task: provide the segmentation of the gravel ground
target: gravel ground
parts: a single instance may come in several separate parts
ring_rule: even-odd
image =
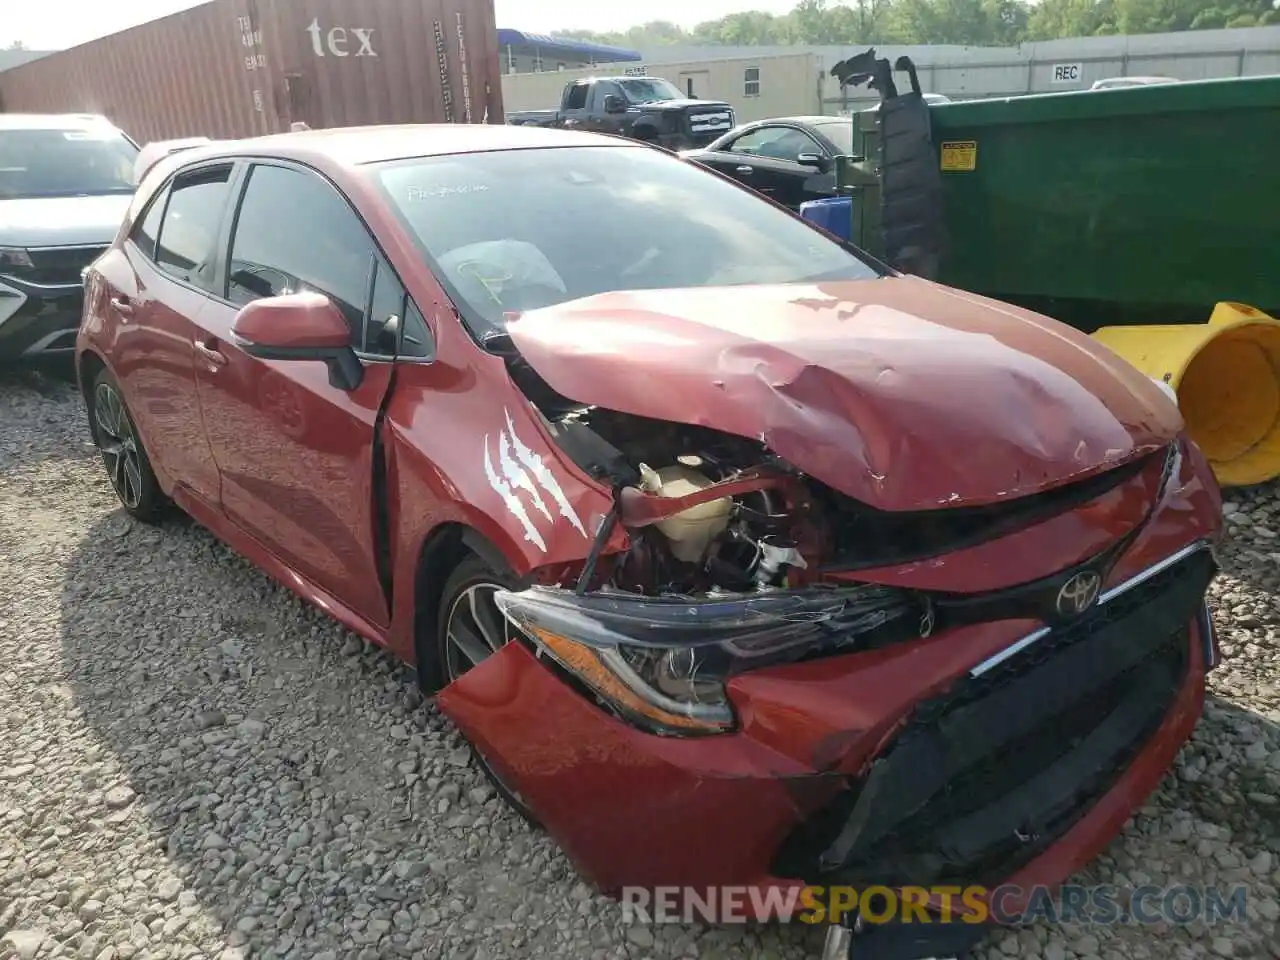
[[[176,521],[158,529],[133,524],[118,508],[86,436],[82,407],[72,388],[31,375],[0,375],[0,927],[0,957],[169,958],[475,958],[796,958],[816,955],[820,934],[809,928],[624,927],[620,908],[584,887],[556,845],[509,814],[486,787],[452,728],[418,698],[406,671],[273,584],[192,524]],[[1248,884],[1250,922],[1212,928],[1034,928],[996,938],[978,951],[985,957],[1101,958],[1280,957],[1275,934],[1279,905],[1280,689],[1280,486],[1237,495],[1229,508],[1232,538],[1213,597],[1226,651],[1205,720],[1167,782],[1081,882]]]

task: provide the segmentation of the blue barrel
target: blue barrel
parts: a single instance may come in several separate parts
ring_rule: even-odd
[[[852,197],[840,196],[804,202],[799,207],[799,215],[845,240],[850,240],[852,233]]]

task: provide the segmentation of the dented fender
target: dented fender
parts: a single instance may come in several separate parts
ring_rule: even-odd
[[[823,805],[840,787],[839,777],[824,774],[744,735],[683,739],[645,734],[608,714],[571,688],[524,645],[513,642],[444,689],[437,697],[438,706],[491,763],[498,775],[517,790],[584,875],[604,891],[634,885],[750,883],[759,879],[759,869],[794,823]]]

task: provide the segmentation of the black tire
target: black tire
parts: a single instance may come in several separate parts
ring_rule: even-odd
[[[119,386],[108,370],[104,368],[96,376],[87,404],[93,438],[102,456],[109,480],[121,504],[129,515],[142,522],[151,523],[161,520],[169,507],[169,502],[162,492]]]
[[[633,138],[641,142],[650,143],[657,143],[659,138],[657,129],[645,126],[645,127],[636,128],[633,132]]]
[[[478,556],[470,555],[456,567],[446,583],[441,597],[434,648],[435,672],[441,687],[451,684],[477,663],[511,640],[511,628],[486,594],[490,595],[498,589],[516,589],[522,585],[510,571],[494,569]],[[540,826],[536,816],[519,794],[505,784],[474,743],[469,745],[477,765],[488,781],[518,815],[532,826]],[[463,646],[456,642],[460,635],[468,645],[479,644],[479,648],[473,647],[470,657],[463,653]]]

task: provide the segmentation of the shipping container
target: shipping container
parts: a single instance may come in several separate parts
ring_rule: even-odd
[[[429,122],[504,122],[493,0],[241,0],[215,0],[209,3],[0,72],[0,111],[33,113],[91,113],[104,115],[140,142],[204,136],[223,140],[285,131],[299,121],[313,128],[370,124]]]

